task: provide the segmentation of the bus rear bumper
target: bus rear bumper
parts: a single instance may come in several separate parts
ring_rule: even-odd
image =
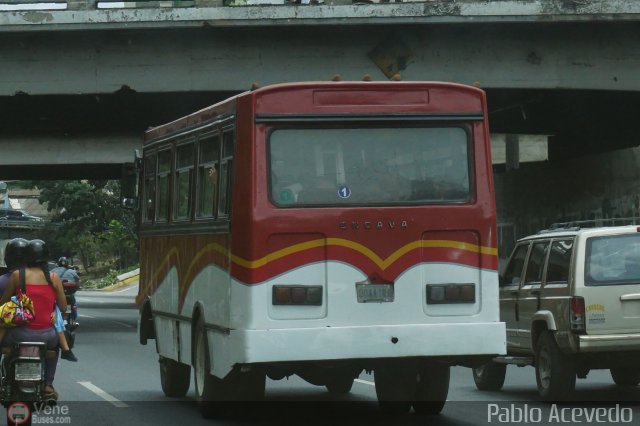
[[[228,336],[228,347],[232,352],[230,361],[241,364],[298,361],[307,361],[432,356],[496,355],[506,353],[506,337],[505,324],[501,322],[486,323],[428,324],[311,328],[252,330],[232,330]]]

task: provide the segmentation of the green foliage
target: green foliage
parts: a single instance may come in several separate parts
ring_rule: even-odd
[[[118,259],[118,268],[122,269],[129,265],[129,263],[124,261],[126,259],[130,259],[135,258],[137,251],[137,240],[130,238],[131,230],[121,222],[115,219],[114,219],[109,222],[107,232],[102,235],[103,247],[110,252],[111,256]]]
[[[120,273],[114,269],[110,269],[106,271],[98,271],[95,277],[90,278],[83,281],[83,289],[98,289],[110,286],[118,283],[117,277]]]
[[[123,269],[137,262],[137,232],[134,212],[120,208],[120,185],[118,181],[82,181],[31,181],[22,183],[28,187],[37,187],[40,191],[39,201],[46,204],[48,209],[52,213],[52,224],[45,229],[43,238],[49,243],[53,256],[79,256],[85,268],[104,267],[105,260],[113,269]]]
[[[118,282],[117,275],[118,277],[118,273],[115,269],[110,269],[108,272],[98,285],[98,288],[100,288],[116,284]]]

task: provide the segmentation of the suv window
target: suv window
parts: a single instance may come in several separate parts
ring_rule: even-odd
[[[597,237],[587,239],[585,269],[585,285],[631,284],[637,284],[640,280],[640,233],[631,234]]]
[[[537,283],[541,283],[543,275],[544,265],[549,245],[549,241],[543,241],[541,242],[537,242],[533,244],[526,269],[525,284]]]
[[[500,284],[503,286],[512,285],[516,285],[520,283],[525,259],[529,245],[529,243],[525,243],[517,246],[509,262],[503,275],[503,279]]]
[[[546,283],[568,283],[570,263],[573,250],[573,239],[568,239],[566,240],[556,240],[552,242],[547,269]]]

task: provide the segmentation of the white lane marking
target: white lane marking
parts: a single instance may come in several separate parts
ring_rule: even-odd
[[[76,382],[83,386],[98,396],[109,402],[116,407],[120,408],[124,408],[129,406],[127,404],[119,400],[113,396],[104,391],[90,382]]]
[[[119,293],[127,291],[131,291],[132,290],[132,286],[128,286],[128,287],[122,289],[107,291],[104,293]]]
[[[117,321],[111,320],[110,321],[119,325],[121,325],[128,328],[135,328],[138,326],[136,326],[129,324]]]
[[[136,326],[122,322],[113,320],[107,320],[109,321],[128,328],[135,328],[138,326]],[[79,314],[78,316],[81,317],[83,317],[95,319],[97,317],[93,316]]]

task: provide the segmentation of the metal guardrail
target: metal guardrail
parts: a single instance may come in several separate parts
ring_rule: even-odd
[[[195,6],[196,2],[211,6],[221,6],[223,1],[199,0],[153,0],[131,1],[101,0],[0,0],[0,11],[7,10],[62,10],[66,9],[75,10],[119,9],[146,8],[182,8]]]
[[[0,11],[31,10],[89,10],[122,9],[178,8],[205,7],[269,6],[286,5],[315,5],[328,3],[324,0],[151,0],[129,1],[105,0],[0,0]],[[330,4],[379,3],[390,3],[394,0],[332,0]],[[398,2],[426,2],[429,0],[403,0]]]
[[[30,229],[38,229],[44,227],[47,222],[43,221],[31,221],[13,220],[9,220],[5,218],[0,218],[0,229],[5,228],[10,228],[15,229],[13,228]]]
[[[95,3],[95,8],[100,9],[144,8],[179,8],[192,7],[196,5],[196,0],[178,0],[168,1],[164,0],[156,1],[158,0],[129,1],[121,2],[113,0],[97,0]]]
[[[38,0],[0,0],[0,4],[9,4],[13,5],[30,4],[37,4],[58,3],[67,3],[67,0],[52,0],[48,1]]]

